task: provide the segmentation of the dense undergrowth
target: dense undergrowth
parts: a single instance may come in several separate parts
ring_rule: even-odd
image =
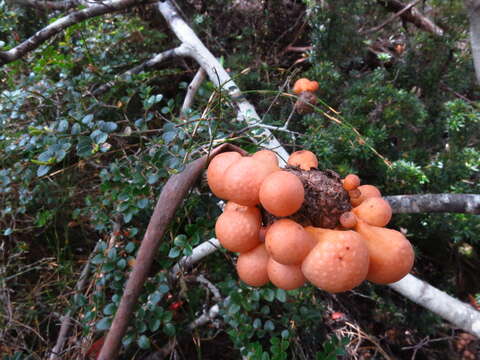
[[[62,315],[70,311],[76,321],[62,359],[78,359],[102,339],[117,308],[124,285],[157,197],[168,177],[181,171],[184,164],[204,154],[211,146],[227,140],[252,152],[262,145],[253,143],[228,99],[205,81],[185,119],[178,115],[187,87],[197,68],[191,60],[172,59],[160,65],[157,69],[121,80],[103,95],[93,95],[96,88],[156,53],[170,48],[177,41],[150,7],[78,23],[22,59],[1,68],[0,119],[0,226],[1,230],[0,323],[0,352],[2,360],[45,359],[55,343]],[[263,3],[219,1],[179,2],[188,20],[209,48],[222,61],[267,124],[281,127],[290,116],[289,132],[274,132],[290,152],[305,147],[317,154],[322,168],[335,169],[341,176],[354,172],[387,195],[431,193],[479,193],[479,96],[468,46],[467,21],[460,1],[427,1],[424,7],[446,31],[441,39],[396,19],[374,33],[361,34],[391,16],[375,1],[353,2],[277,1]],[[190,193],[168,229],[123,345],[123,359],[140,359],[157,350],[186,359],[236,359],[245,354],[252,359],[269,359],[402,358],[445,359],[466,358],[477,351],[480,345],[461,332],[387,288],[366,283],[353,292],[332,296],[308,286],[291,292],[271,288],[253,289],[238,282],[233,266],[235,259],[219,250],[174,283],[167,279],[167,272],[182,255],[189,255],[195,246],[214,236],[214,222],[220,211],[203,181]],[[480,300],[478,216],[462,214],[395,215],[392,227],[405,229],[417,252],[414,274],[464,301]],[[60,15],[16,7],[0,0],[0,49],[8,49]],[[292,113],[293,99],[283,95],[301,75],[320,82],[320,103],[313,114],[302,116]],[[229,300],[217,320],[189,332],[187,325],[215,303],[209,289],[196,280],[201,273]],[[88,257],[95,266],[84,291],[74,291],[80,272]],[[295,52],[288,46],[311,46],[310,50]]]

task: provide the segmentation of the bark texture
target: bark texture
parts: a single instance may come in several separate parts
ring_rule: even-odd
[[[465,0],[465,5],[467,12],[469,20],[470,26],[469,25],[471,47],[477,83],[480,84],[480,0]]]
[[[470,194],[424,194],[420,195],[406,195],[388,196],[384,197],[390,204],[394,213],[409,213],[444,212],[461,213],[480,214],[480,195]]]
[[[424,16],[420,11],[412,7],[407,11],[404,12],[399,16],[404,20],[412,23],[422,30],[426,31],[438,36],[443,36],[444,31],[431,20]],[[400,1],[396,0],[379,0],[380,4],[390,11],[395,12],[399,12],[403,10],[407,5]]]
[[[463,329],[472,334],[480,338],[480,312],[475,310],[471,306],[456,299],[410,274],[399,281],[388,286],[412,301],[424,307],[450,322],[459,328]]]

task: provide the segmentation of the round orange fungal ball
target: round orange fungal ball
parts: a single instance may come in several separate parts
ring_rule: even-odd
[[[293,153],[290,156],[287,163],[292,166],[297,166],[304,170],[309,170],[312,168],[318,168],[318,162],[317,158],[313,152],[306,150],[301,150]]]
[[[267,267],[268,276],[270,280],[273,284],[279,288],[286,290],[291,290],[296,289],[304,285],[306,281],[306,279],[301,270],[300,265],[285,265],[281,264],[270,258]]]
[[[248,206],[254,206],[259,204],[259,192],[261,184],[268,175],[273,172],[273,170],[265,166],[260,162],[250,157],[242,157],[228,168],[224,176],[224,186],[227,199],[233,201],[238,204]]]
[[[352,209],[353,213],[366,222],[371,225],[382,227],[387,225],[391,219],[392,215],[392,210],[390,205],[387,201],[380,197],[372,197],[366,199],[358,206]]]
[[[302,270],[307,280],[319,288],[328,292],[333,293],[348,291],[361,284],[366,278],[369,268],[369,251],[365,240],[357,233],[353,231],[344,231],[323,229],[308,227],[307,230],[314,235],[318,242],[302,263]]]
[[[280,219],[273,223],[268,230],[266,235],[265,242],[267,250],[275,261],[285,265],[291,265],[300,264],[315,245],[315,240],[305,230],[301,225],[290,219]]]
[[[237,261],[236,267],[239,278],[248,285],[258,287],[265,285],[269,280],[267,269],[269,259],[269,255],[265,248],[265,244],[261,244],[251,250],[240,254]]]
[[[363,185],[359,186],[356,190],[360,191],[360,195],[355,197],[351,196],[350,195],[351,204],[355,207],[360,205],[365,199],[373,197],[382,197],[382,195],[378,188],[372,185]],[[357,192],[354,189],[353,192]]]
[[[262,183],[259,194],[260,202],[265,209],[272,214],[278,217],[283,217],[291,215],[298,211],[301,207],[304,201],[304,188],[300,179],[295,175],[286,171],[278,171],[270,174]]]
[[[359,187],[360,185],[360,179],[357,175],[353,174],[348,174],[343,181],[343,186],[345,190],[350,191],[355,189]]]
[[[276,155],[273,151],[267,150],[260,150],[253,154],[252,158],[260,162],[266,166],[273,171],[277,171],[280,170],[279,164],[278,163],[278,159]]]
[[[237,152],[225,152],[217,155],[211,160],[209,165],[207,169],[207,181],[210,188],[213,193],[218,197],[222,199],[226,199],[224,175],[228,167],[238,160],[243,157]]]
[[[359,220],[355,229],[360,234],[365,238],[369,250],[370,258],[370,262],[367,280],[379,284],[389,284],[400,280],[410,272],[414,263],[414,252],[411,244],[405,236],[398,231],[391,229],[369,225],[363,221]]]
[[[307,91],[314,92],[318,90],[319,86],[318,82],[316,81],[312,81],[306,78],[299,78],[294,84],[293,91],[295,94],[299,94],[305,91]]]
[[[220,242],[222,246],[231,251],[236,252],[245,252],[250,250],[257,246],[260,242],[259,237],[259,233],[261,225],[261,217],[259,209],[252,207],[237,207],[237,208],[226,211],[221,214],[217,220],[215,227],[216,236]]]
[[[344,213],[340,216],[339,221],[342,227],[349,229],[354,227],[357,223],[357,219],[356,215],[352,212],[349,211]]]

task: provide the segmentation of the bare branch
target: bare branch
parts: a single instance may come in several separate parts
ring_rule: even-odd
[[[106,83],[93,91],[93,96],[98,96],[106,92],[112,87],[119,81],[127,78],[132,75],[141,73],[141,72],[152,69],[159,65],[162,62],[168,59],[175,57],[184,57],[188,55],[187,48],[182,45],[175,48],[170,49],[156,55],[150,59],[139,65],[127,71],[120,75],[117,75],[116,78]]]
[[[259,122],[260,118],[255,109],[246,99],[239,88],[214,56],[204,45],[195,33],[181,17],[176,9],[169,0],[157,3],[157,7],[160,12],[167,22],[171,29],[182,43],[189,48],[189,56],[193,58],[206,72],[213,84],[221,90],[226,90],[229,95],[238,108],[238,114],[239,120],[247,122],[247,124]],[[276,152],[280,159],[280,163],[285,163],[288,158],[288,154],[278,141],[269,130],[264,128],[262,134],[266,140],[263,147],[269,148]]]
[[[468,14],[470,26],[469,28],[470,34],[470,40],[475,71],[477,82],[480,85],[480,1],[476,0],[464,0],[466,9]]]
[[[204,69],[200,68],[189,85],[187,91],[185,98],[180,111],[181,117],[186,118],[186,113],[192,106],[194,99],[196,93],[205,79],[206,77],[206,73]]]
[[[466,194],[424,194],[422,195],[406,195],[388,196],[384,197],[391,205],[394,213],[412,213],[435,212],[469,213],[474,214],[480,214],[480,195]]]
[[[413,7],[400,15],[403,20],[410,22],[417,26],[419,28],[426,31],[438,36],[443,36],[444,31],[439,27],[432,21],[426,17],[419,11]],[[379,0],[379,3],[383,5],[388,11],[398,12],[404,9],[407,6],[399,0]]]
[[[182,257],[179,262],[174,266],[170,272],[170,278],[174,279],[184,270],[192,266],[203,258],[209,255],[217,250],[220,246],[219,240],[213,238],[204,242],[198,246],[194,248],[191,255]]]
[[[422,0],[414,0],[414,1],[405,6],[404,8],[394,14],[389,18],[385,21],[379,25],[365,31],[362,31],[362,34],[366,34],[375,32],[381,29],[388,24],[394,20],[399,17],[407,11],[419,3]]]
[[[460,328],[480,338],[480,312],[475,310],[473,307],[454,298],[442,291],[417,278],[409,274],[399,281],[388,286],[412,301],[431,311]]]
[[[22,57],[29,52],[35,49],[48,40],[65,29],[86,19],[118,11],[130,7],[139,5],[145,3],[145,1],[133,0],[106,0],[106,1],[89,6],[88,8],[73,12],[70,14],[55,21],[44,28],[38,31],[28,39],[10,50],[0,52],[0,66],[14,61]]]
[[[146,231],[137,255],[135,264],[126,284],[124,292],[110,329],[106,337],[105,341],[98,359],[101,360],[112,360],[116,358],[120,346],[121,340],[127,328],[131,316],[149,271],[152,264],[166,228],[172,219],[177,209],[190,189],[196,181],[208,163],[215,155],[224,151],[238,151],[244,154],[243,150],[229,144],[224,144],[215,149],[208,155],[194,161],[186,166],[184,171],[171,177],[163,187],[154,211],[151,217]]]
[[[12,3],[16,5],[21,6],[33,7],[38,9],[53,10],[67,10],[80,5],[90,6],[93,2],[89,3],[83,0],[74,0],[54,1],[32,0],[13,0]]]

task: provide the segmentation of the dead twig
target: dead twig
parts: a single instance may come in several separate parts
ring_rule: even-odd
[[[156,254],[164,233],[168,225],[172,219],[177,209],[210,160],[216,155],[225,151],[237,151],[244,154],[244,151],[230,144],[224,144],[213,150],[210,154],[198,159],[187,165],[184,171],[171,177],[164,186],[160,195],[137,254],[136,261],[128,280],[123,295],[102,349],[98,358],[100,360],[111,360],[116,358],[121,342],[121,340],[126,330],[138,298]]]
[[[418,4],[421,0],[416,0],[407,5],[402,9],[394,14],[388,19],[379,25],[367,30],[361,32],[361,34],[367,34],[375,32],[381,29],[388,24],[394,20],[399,17],[407,11]]]

